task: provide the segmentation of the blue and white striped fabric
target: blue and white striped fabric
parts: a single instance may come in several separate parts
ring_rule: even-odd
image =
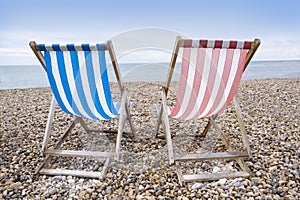
[[[82,117],[94,119],[109,119],[115,117],[118,113],[112,100],[107,71],[105,56],[105,44],[98,44],[94,45],[84,44],[77,46],[72,44],[64,45],[53,44],[48,46],[41,44],[38,46],[40,51],[44,51],[44,57],[46,64],[47,73],[50,85],[57,102],[63,111],[69,114],[73,114]]]

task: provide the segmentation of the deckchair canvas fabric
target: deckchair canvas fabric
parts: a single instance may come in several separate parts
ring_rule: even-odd
[[[108,78],[107,67],[105,57],[105,51],[104,44],[95,44],[97,45],[84,44],[77,46],[73,44],[61,45],[56,44],[47,46],[41,43],[38,47],[40,51],[43,51],[47,70],[47,73],[50,85],[57,102],[63,111],[69,114],[73,114],[82,117],[94,119],[109,119],[114,117],[118,114],[112,100]]]
[[[252,42],[244,41],[233,41],[211,40],[184,40],[183,47],[182,65],[178,91],[175,107],[169,108],[169,115],[174,118],[185,119],[194,119],[212,116],[221,112],[227,107],[232,100],[236,92],[244,69],[246,56],[248,51],[252,46]]]

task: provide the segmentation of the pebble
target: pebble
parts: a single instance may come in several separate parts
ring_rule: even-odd
[[[139,185],[138,189],[141,191],[142,190],[144,190],[144,186],[143,185]]]
[[[220,186],[225,184],[227,180],[226,178],[222,178],[224,179],[219,179],[217,182],[218,186],[219,184]]]
[[[9,187],[10,190],[13,190],[18,188],[22,183],[18,182],[14,183],[12,183]]]
[[[220,196],[222,198],[228,198],[229,196],[229,195],[225,193],[221,193]]]
[[[68,183],[72,185],[75,184],[75,179],[68,179]]]
[[[57,192],[56,188],[52,188],[47,192],[51,195],[52,195],[56,193]]]
[[[194,183],[192,187],[190,187],[194,190],[195,190],[203,186],[203,184],[201,183]]]
[[[277,166],[271,166],[273,167],[269,167],[269,171],[271,172],[275,172],[277,170]]]
[[[112,161],[111,166],[108,170],[106,178],[102,180],[67,176],[41,176],[33,178],[34,170],[42,162],[43,158],[40,154],[40,150],[46,123],[51,95],[49,88],[0,90],[0,131],[1,135],[0,144],[0,199],[127,199],[180,199],[184,200],[205,198],[210,199],[259,199],[260,195],[267,199],[300,199],[300,185],[299,180],[300,164],[299,95],[300,82],[299,78],[291,79],[270,79],[246,81],[241,82],[239,92],[241,107],[252,154],[251,158],[245,159],[253,173],[253,178],[248,180],[243,178],[187,183],[180,187],[175,169],[168,164],[166,140],[154,138],[154,133],[161,96],[160,88],[161,83],[126,83],[133,122],[137,135],[133,141],[124,134],[121,143],[121,162]],[[214,151],[223,150],[224,146],[213,131],[209,131],[205,142],[182,133],[200,132],[205,126],[205,122],[191,121],[183,121],[179,123],[175,120],[170,120],[175,152],[182,153],[195,150]],[[96,134],[83,134],[79,127],[72,134],[70,142],[65,142],[64,147],[90,149],[100,148],[99,140],[104,141],[104,147],[109,147],[116,136],[109,136],[103,137]],[[183,166],[185,172],[191,172],[212,171],[217,172],[238,170],[236,162],[230,161],[210,162],[189,163]],[[234,108],[230,106],[217,119],[218,123],[224,127],[224,133],[237,133],[239,128],[234,119]],[[57,109],[51,140],[58,137],[72,118]],[[73,167],[95,169],[100,169],[97,162],[74,158],[74,165],[67,159],[62,162],[63,167]],[[116,129],[118,124],[116,119],[113,123],[106,121],[101,122],[106,128]],[[169,99],[173,101],[176,94],[176,84],[172,82]],[[240,137],[232,137],[232,144],[238,148]],[[88,125],[95,128],[99,127],[99,122],[88,121]],[[119,86],[112,84],[113,94]],[[51,164],[59,162],[60,158],[54,158]]]

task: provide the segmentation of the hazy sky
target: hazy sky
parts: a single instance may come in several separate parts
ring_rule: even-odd
[[[173,48],[173,37],[178,33],[193,38],[251,40],[255,38],[260,38],[262,43],[253,60],[277,60],[300,59],[300,0],[193,0],[151,0],[147,1],[137,0],[125,0],[121,1],[111,0],[51,0],[47,1],[39,0],[0,0],[0,65],[7,64],[38,64],[37,60],[27,44],[33,39],[39,43],[72,43],[101,42],[113,38],[121,39],[128,32],[131,37],[125,43],[136,43],[138,39],[149,42],[141,46],[144,48],[153,41],[157,48],[164,48],[163,42],[169,39],[172,44],[169,48]],[[154,58],[170,58],[159,51],[141,51],[137,53],[128,54],[124,61],[131,61],[136,58],[146,62]],[[149,27],[161,30],[154,33],[147,31]],[[135,38],[135,34],[140,35]]]

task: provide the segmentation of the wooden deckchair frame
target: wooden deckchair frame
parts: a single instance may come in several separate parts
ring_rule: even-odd
[[[133,138],[135,134],[129,108],[128,107],[128,102],[126,92],[122,82],[118,64],[116,58],[111,41],[110,40],[106,42],[104,47],[109,53],[114,71],[115,75],[121,94],[120,116],[119,117],[118,130],[93,130],[88,128],[84,120],[80,117],[74,116],[74,119],[69,126],[65,132],[58,140],[54,145],[52,149],[48,149],[48,144],[49,138],[51,131],[52,122],[53,122],[56,103],[54,96],[53,97],[51,103],[46,127],[41,152],[46,155],[44,160],[40,166],[35,170],[35,175],[41,174],[52,175],[69,175],[81,177],[96,178],[102,179],[105,177],[107,170],[110,165],[111,158],[118,160],[120,155],[120,151],[121,139],[126,120],[128,120],[131,129],[131,133],[127,133]],[[67,136],[71,133],[76,124],[80,124],[87,133],[95,132],[108,133],[112,133],[117,134],[116,144],[114,148],[115,148],[115,153],[112,148],[110,152],[90,151],[59,150]],[[48,168],[50,160],[52,156],[79,157],[98,158],[102,158],[106,159],[106,160],[101,172],[78,170],[56,169],[52,169]],[[45,62],[44,57],[35,41],[31,41],[29,44],[31,48],[40,62],[45,71],[47,71]]]
[[[242,137],[242,142],[245,149],[242,152],[238,151],[231,146],[228,140],[225,135],[217,124],[215,120],[218,115],[215,115],[208,117],[209,120],[204,130],[199,136],[205,137],[207,133],[212,125],[228,150],[227,152],[207,153],[208,152],[203,153],[184,155],[186,156],[177,157],[174,155],[171,135],[169,118],[167,110],[167,96],[169,89],[178,54],[180,47],[184,47],[184,41],[181,37],[177,37],[171,60],[168,74],[165,86],[162,87],[162,103],[158,115],[158,119],[156,129],[156,138],[158,135],[159,129],[161,124],[163,124],[165,135],[167,141],[167,145],[170,164],[175,166],[176,171],[181,185],[186,182],[195,181],[199,181],[216,180],[222,178],[250,177],[252,175],[250,170],[247,166],[243,160],[243,158],[250,158],[251,155],[248,138],[247,139],[246,131],[237,94],[236,93],[233,99],[233,104],[235,108],[237,119]],[[242,170],[241,172],[223,173],[205,173],[188,175],[184,175],[180,167],[180,162],[209,160],[219,160],[222,159],[232,159],[236,160]],[[248,52],[245,60],[244,71],[260,44],[260,40],[256,38],[252,44],[251,48]]]

